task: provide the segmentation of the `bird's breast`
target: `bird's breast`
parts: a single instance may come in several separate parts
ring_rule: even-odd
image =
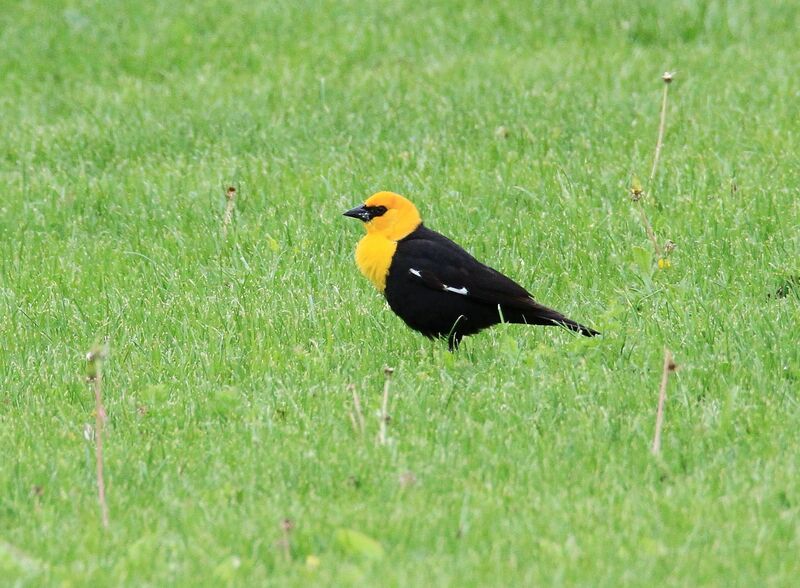
[[[384,292],[386,285],[386,278],[395,252],[397,248],[397,242],[378,235],[367,234],[358,244],[355,255],[356,262],[359,269],[373,284],[379,291]]]

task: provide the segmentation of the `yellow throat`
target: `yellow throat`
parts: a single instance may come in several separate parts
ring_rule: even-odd
[[[398,242],[416,229],[422,222],[416,207],[406,198],[391,192],[378,192],[365,201],[365,206],[384,206],[387,210],[383,215],[376,217],[365,223],[367,233],[358,243],[355,254],[356,263],[359,269],[381,293],[385,290],[387,277]]]

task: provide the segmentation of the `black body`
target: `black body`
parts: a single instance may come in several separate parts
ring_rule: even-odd
[[[421,225],[399,242],[387,276],[385,295],[392,310],[401,317],[408,326],[429,337],[447,337],[451,350],[457,348],[461,338],[501,322],[540,325],[559,325],[587,336],[594,336],[600,333],[567,318],[558,312],[535,302],[527,290],[499,272],[481,263],[454,242],[440,234]]]

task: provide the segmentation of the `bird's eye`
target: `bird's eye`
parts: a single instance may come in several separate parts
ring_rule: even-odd
[[[387,212],[387,207],[380,205],[382,206],[372,206],[366,207],[367,212],[368,211],[370,219],[381,216]]]

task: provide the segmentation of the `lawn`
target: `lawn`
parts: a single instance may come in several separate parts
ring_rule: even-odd
[[[685,586],[792,586],[800,573],[800,58],[800,6],[792,2],[572,0],[557,3],[354,0],[152,2],[7,1],[0,12],[0,442],[0,585],[28,585]],[[364,229],[341,212],[385,188],[414,200],[427,224],[524,284],[541,301],[604,333],[589,340],[562,330],[503,325],[468,339],[455,354],[407,329],[355,268],[353,250]],[[86,380],[86,351],[103,341],[109,346],[102,385],[108,419],[103,439],[109,527],[102,526],[96,491],[93,394]],[[679,364],[668,385],[661,453],[650,453],[665,346]],[[629,189],[638,184],[658,243],[675,242],[668,266],[661,269]],[[671,71],[664,143],[655,177],[650,179],[666,71]],[[378,439],[386,367],[392,367],[386,443]],[[231,223],[222,230],[228,185],[237,189]],[[354,407],[354,391],[362,402],[363,432]]]

